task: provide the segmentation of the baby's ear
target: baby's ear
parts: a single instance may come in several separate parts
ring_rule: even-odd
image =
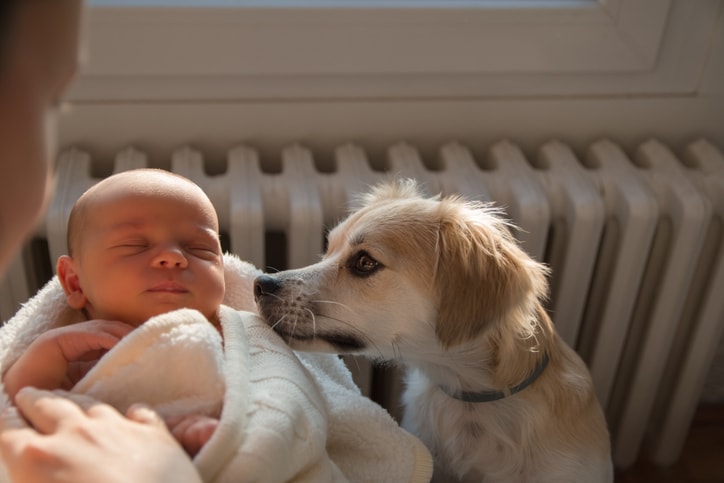
[[[62,255],[57,262],[56,271],[60,282],[66,296],[66,299],[70,307],[76,309],[81,309],[85,307],[87,300],[80,285],[74,259],[66,255]]]

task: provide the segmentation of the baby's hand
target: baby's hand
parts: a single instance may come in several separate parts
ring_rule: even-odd
[[[67,326],[51,329],[37,337],[15,363],[8,369],[3,378],[4,387],[11,401],[21,388],[28,386],[51,390],[60,388],[67,389],[76,382],[80,373],[69,370],[85,366],[84,371],[88,368],[90,362],[96,361],[122,338],[133,330],[133,326],[118,321],[92,320]]]
[[[168,420],[167,424],[173,435],[191,457],[195,456],[202,447],[211,437],[219,424],[219,420],[208,416],[198,415],[192,415],[179,418]]]

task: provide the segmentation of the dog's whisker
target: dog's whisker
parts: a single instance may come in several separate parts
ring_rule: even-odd
[[[361,371],[361,367],[359,361],[360,360],[356,357],[351,358],[352,362],[353,361],[358,371]],[[350,359],[349,357],[348,359],[345,360],[349,361]]]
[[[311,317],[312,329],[312,333],[315,337],[316,335],[316,320],[315,313],[310,309],[306,307],[304,307],[305,312],[309,313]]]
[[[298,322],[298,317],[294,317],[294,319],[292,323],[291,322],[291,326],[290,335],[289,333],[290,340],[294,339],[294,334],[295,334]]]
[[[279,301],[282,302],[284,302],[285,298],[282,297],[273,293],[266,293],[263,295],[274,298]]]
[[[272,326],[271,324],[271,328],[274,329],[281,323],[282,323],[287,316],[287,314],[285,314],[277,320]]]
[[[289,295],[291,299],[297,299],[303,295],[304,293],[304,285],[300,283],[297,284],[289,284],[290,288],[290,292],[293,288],[294,289],[293,293]]]
[[[353,313],[355,313],[355,312],[352,308],[347,305],[340,302],[329,300],[314,299],[309,302],[323,304],[337,305]]]
[[[402,353],[399,342],[393,341],[392,344],[394,358],[396,362],[401,363],[403,359],[402,357]]]
[[[345,320],[330,316],[326,314],[322,313],[318,313],[315,315],[329,319],[344,325],[357,335],[363,339],[379,353],[381,357],[383,357],[383,353],[372,338],[371,338],[361,330]]]

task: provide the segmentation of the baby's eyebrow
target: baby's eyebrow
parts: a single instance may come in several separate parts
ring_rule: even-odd
[[[197,231],[206,235],[209,237],[214,239],[218,241],[220,239],[220,235],[218,231],[211,228],[207,226],[201,225],[200,225],[196,227]]]
[[[144,226],[150,224],[145,222],[139,221],[125,221],[110,226],[105,230],[104,230],[107,234],[112,235],[125,232],[136,231],[143,228]]]
[[[110,226],[103,230],[103,236],[107,238],[116,238],[133,234],[155,225],[153,222],[145,220],[126,220]],[[199,224],[193,224],[190,228],[192,228],[183,235],[183,231],[178,234],[186,237],[201,237],[207,240],[220,243],[220,233],[211,227]]]

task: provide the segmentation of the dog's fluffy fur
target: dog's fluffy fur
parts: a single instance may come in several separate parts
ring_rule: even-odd
[[[309,267],[262,276],[256,280],[255,291],[261,315],[296,349],[363,354],[372,358],[398,361],[408,367],[403,426],[423,440],[435,456],[435,481],[536,482],[609,482],[613,480],[608,431],[602,411],[593,390],[590,375],[580,357],[560,339],[541,303],[547,293],[547,270],[518,246],[498,212],[488,205],[466,202],[457,197],[423,198],[412,181],[379,185],[363,198],[361,207],[330,232],[327,252],[320,262]],[[507,390],[527,379],[547,354],[549,362],[542,374],[528,387],[495,402],[466,403],[449,396],[464,391]]]

